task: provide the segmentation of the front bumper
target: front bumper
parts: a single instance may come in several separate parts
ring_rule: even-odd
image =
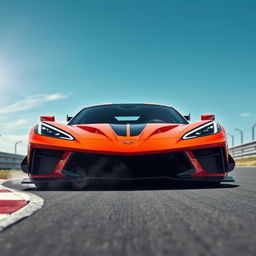
[[[229,162],[226,158],[226,153],[224,147],[216,147],[214,148],[209,148],[186,151],[171,152],[154,154],[136,155],[129,156],[125,155],[117,155],[74,152],[67,152],[59,150],[55,150],[36,148],[32,149],[29,159],[29,164],[25,158],[21,166],[24,172],[28,173],[30,177],[30,183],[36,181],[72,181],[82,179],[74,170],[78,166],[85,170],[87,179],[142,179],[165,178],[177,180],[212,181],[233,181],[232,178],[227,177],[227,172],[234,168],[234,164],[230,156]]]

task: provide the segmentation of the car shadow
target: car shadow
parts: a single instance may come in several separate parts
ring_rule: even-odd
[[[211,189],[227,189],[240,187],[237,184],[223,183],[218,184],[209,182],[196,182],[180,181],[158,180],[152,180],[148,181],[144,180],[142,181],[96,181],[90,182],[86,189],[79,191],[143,191],[166,190],[189,190],[194,189],[198,190]],[[76,191],[70,186],[64,186],[59,185],[54,187],[53,186],[43,190],[39,190],[39,189],[35,187],[31,187],[23,189],[23,191]]]

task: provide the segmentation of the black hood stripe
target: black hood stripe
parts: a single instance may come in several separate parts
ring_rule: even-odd
[[[127,136],[127,131],[126,133],[127,129],[127,125],[125,124],[110,124],[111,128],[113,129],[116,134],[116,135],[121,136]]]
[[[127,124],[110,124],[111,127],[118,136],[127,136]],[[146,126],[146,124],[130,124],[130,136],[136,136],[140,135],[142,131],[143,131]]]
[[[142,131],[143,131],[146,126],[146,124],[132,124],[134,125],[130,125],[130,136],[136,136],[140,135]]]

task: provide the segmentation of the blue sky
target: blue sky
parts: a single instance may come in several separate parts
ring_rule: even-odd
[[[13,152],[13,142],[20,140],[24,141],[19,146],[19,153],[25,153],[27,135],[30,127],[39,120],[39,116],[45,114],[54,114],[59,121],[64,121],[66,113],[73,115],[83,106],[107,102],[152,102],[172,105],[184,114],[191,113],[193,121],[198,120],[202,113],[216,113],[217,120],[223,124],[228,132],[236,135],[236,144],[240,143],[239,133],[233,129],[238,127],[244,131],[246,141],[251,140],[251,127],[256,121],[256,60],[256,14],[256,2],[247,0],[203,0],[185,1],[181,0],[171,1],[132,0],[126,1],[119,0],[49,1],[38,1],[0,0],[0,122],[0,151]]]

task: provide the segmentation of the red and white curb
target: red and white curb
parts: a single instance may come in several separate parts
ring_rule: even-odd
[[[31,193],[23,192],[19,191],[15,189],[4,187],[3,183],[7,180],[0,180],[0,231],[4,230],[7,227],[31,215],[42,207],[44,203],[43,199]]]

